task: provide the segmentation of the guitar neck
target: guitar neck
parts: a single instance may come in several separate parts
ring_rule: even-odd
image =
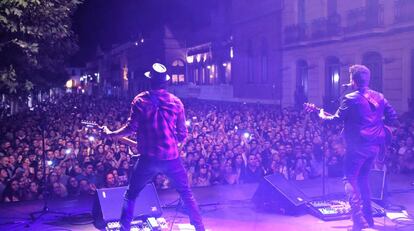
[[[304,105],[305,109],[309,112],[318,112],[318,113],[323,109],[319,107],[318,107],[313,104],[309,103],[304,103]],[[324,111],[324,114],[327,116],[331,116],[333,115]]]
[[[130,139],[126,137],[122,137],[122,138],[117,139],[121,142],[130,146],[136,146],[137,144],[137,142]]]
[[[95,128],[101,131],[102,131],[103,127],[98,125],[96,122],[90,121],[81,121],[82,125],[87,126],[85,127]],[[137,144],[137,142],[130,139],[126,137],[123,137],[115,139],[118,140],[121,142],[130,146],[136,146]]]

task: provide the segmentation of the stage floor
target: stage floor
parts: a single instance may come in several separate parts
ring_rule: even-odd
[[[329,230],[346,230],[351,227],[351,221],[347,220],[333,221],[323,221],[309,214],[305,214],[297,216],[291,216],[273,212],[258,211],[251,199],[259,184],[245,184],[232,186],[223,185],[203,188],[194,188],[193,192],[200,206],[206,228],[210,230],[235,230],[239,231],[250,230],[281,230],[297,231],[308,230],[312,231]],[[67,216],[49,213],[35,222],[31,222],[29,213],[41,210],[43,205],[42,201],[28,202],[20,202],[12,204],[0,204],[0,230],[97,230],[91,223],[91,218],[90,214],[93,201],[92,199],[83,200],[57,201],[49,203],[49,208],[54,211],[64,212],[71,215]],[[391,204],[404,206],[410,215],[414,215],[414,188],[412,184],[414,176],[402,175],[391,175],[389,179],[387,202]],[[174,208],[179,195],[173,190],[164,190],[158,192],[163,211],[163,216],[170,224],[174,221],[173,230],[192,230],[185,227],[189,222],[188,216]],[[322,183],[320,179],[291,182],[298,187],[309,197],[322,196]],[[376,230],[414,230],[414,226],[408,226],[404,224],[398,224],[388,218],[375,218]],[[326,180],[326,195],[343,195],[342,183],[340,178]]]

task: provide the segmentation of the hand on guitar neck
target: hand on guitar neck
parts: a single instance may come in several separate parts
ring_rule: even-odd
[[[96,123],[97,122],[87,121],[81,121],[81,124],[87,127],[94,128],[95,128],[101,131],[101,132],[104,136],[108,136],[105,134],[109,134],[110,132],[110,130],[105,126],[101,126]],[[121,142],[130,146],[135,146],[135,148],[137,144],[138,143],[126,137],[123,137],[115,139]]]
[[[318,112],[318,116],[322,119],[327,119],[329,117],[333,116],[333,115],[324,111],[324,109],[318,107],[311,103],[304,103],[304,110],[309,113],[312,112]]]

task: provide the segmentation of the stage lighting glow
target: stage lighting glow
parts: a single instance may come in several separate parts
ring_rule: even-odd
[[[53,161],[49,160],[47,161],[47,165],[51,166],[53,163]]]
[[[233,129],[238,130],[238,126],[234,126],[236,127]]]
[[[193,63],[194,59],[194,56],[190,56],[192,55],[186,57],[187,63]]]
[[[334,82],[337,83],[339,82],[340,77],[338,72],[335,72],[333,76]]]
[[[190,126],[191,125],[191,121],[190,120],[186,120],[185,124],[186,126]]]
[[[251,135],[247,132],[246,131],[243,135],[244,138],[248,139],[250,136]]]
[[[66,85],[66,88],[72,88],[73,86],[73,80],[68,80],[65,85]]]
[[[89,136],[88,139],[91,143],[92,142],[96,139],[92,136]]]
[[[66,149],[65,152],[66,154],[70,154],[71,153],[71,149]]]

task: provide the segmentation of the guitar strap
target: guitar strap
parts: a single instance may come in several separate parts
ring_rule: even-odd
[[[389,143],[392,135],[392,133],[387,126],[383,125],[383,128],[386,136],[385,141],[385,142],[380,145],[380,151],[376,157],[376,162],[378,162],[380,164],[384,164],[386,156],[386,153],[387,143]],[[361,93],[361,94],[369,103],[372,111],[373,110],[374,111],[378,109],[379,105],[379,103],[367,92]]]
[[[375,111],[377,108],[378,110],[379,104],[368,92],[361,93],[361,95],[368,101],[370,105],[372,110]]]

